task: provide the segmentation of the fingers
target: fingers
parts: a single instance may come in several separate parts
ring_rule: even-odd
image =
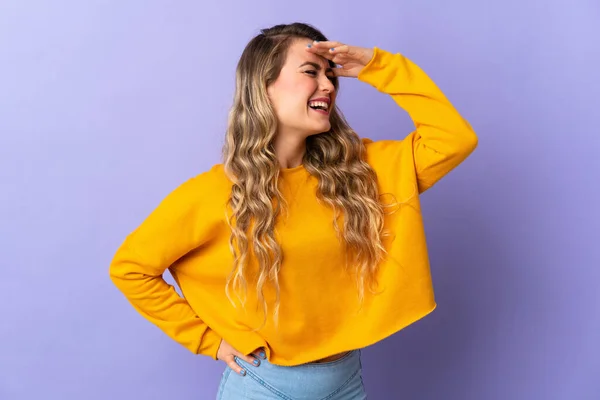
[[[239,375],[244,376],[246,375],[246,372],[244,368],[237,364],[235,356],[231,355],[225,361],[229,368]]]
[[[250,365],[257,367],[261,364],[260,359],[266,359],[266,353],[263,348],[259,348],[249,355],[245,355],[236,350],[222,339],[218,352],[217,358],[225,362],[228,367],[236,373],[242,376],[246,375],[245,364],[240,365],[241,360]]]
[[[341,44],[341,45],[329,48],[328,51],[329,53],[337,55],[343,54],[345,55],[352,56],[353,52],[351,51],[351,47],[347,45]]]
[[[240,360],[245,362],[257,368],[260,364],[260,358],[266,359],[266,353],[259,351],[247,356],[239,353],[232,355],[227,359],[226,364],[235,372],[240,375],[245,376],[246,374],[246,369],[238,364]]]
[[[340,42],[336,41],[313,41],[313,46],[320,49],[324,49],[329,50],[329,49],[338,47],[344,45]]]
[[[259,359],[266,359],[266,354],[264,350],[263,349],[259,349],[252,353],[254,356],[255,357]]]
[[[342,66],[350,62],[361,62],[359,53],[355,47],[336,42],[319,42],[306,49],[312,53],[322,57]],[[347,71],[334,71],[337,76],[349,76]]]
[[[335,51],[335,44],[341,45],[341,43],[333,42],[320,42],[314,41],[313,43],[308,45],[307,49],[308,51],[331,60],[333,60],[334,55]]]
[[[338,67],[332,69],[333,72],[336,77],[349,77],[354,76],[351,72],[342,67]]]
[[[260,365],[260,361],[259,358],[258,358],[253,355],[247,355],[249,356],[241,355],[242,354],[238,355],[238,358],[244,361],[249,364],[253,365],[253,366],[257,367]]]
[[[351,46],[338,42],[330,41],[320,42],[314,41],[308,49],[315,53],[321,55],[330,59],[336,55],[343,54],[352,55]]]

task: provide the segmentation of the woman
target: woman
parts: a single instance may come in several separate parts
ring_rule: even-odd
[[[113,281],[142,315],[195,354],[208,355],[227,364],[219,390],[219,399],[362,399],[366,397],[361,376],[360,349],[384,339],[432,311],[435,307],[418,196],[459,164],[475,149],[478,140],[472,129],[424,72],[402,55],[328,41],[321,32],[308,25],[297,23],[267,28],[247,44],[237,67],[236,92],[226,135],[223,162],[178,186],[120,246],[109,269]],[[349,127],[335,103],[339,77],[354,77],[387,94],[412,117],[417,129],[403,139],[375,141],[361,138]],[[182,297],[161,278],[167,267],[181,289]]]

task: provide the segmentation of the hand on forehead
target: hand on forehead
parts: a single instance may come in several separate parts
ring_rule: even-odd
[[[322,66],[324,68],[326,68],[330,67],[329,60],[323,56],[318,54],[311,53],[305,52],[303,47],[302,49],[302,53],[309,56],[306,61],[310,61],[315,62]]]
[[[329,60],[325,57],[321,55],[307,52],[306,53],[305,49],[307,45],[313,42],[309,40],[299,40],[291,46],[290,51],[294,56],[294,61],[298,63],[298,65],[306,61],[315,62],[323,68],[330,68]]]

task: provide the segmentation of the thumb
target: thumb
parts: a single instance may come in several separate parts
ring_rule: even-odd
[[[338,67],[332,69],[333,72],[336,77],[355,77],[356,75],[349,70],[345,68],[341,65],[336,66]]]

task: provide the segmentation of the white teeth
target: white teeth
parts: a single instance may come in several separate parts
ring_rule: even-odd
[[[309,101],[309,106],[313,108],[314,108],[318,107],[328,111],[328,105],[326,102],[318,101],[311,101],[310,103]]]

